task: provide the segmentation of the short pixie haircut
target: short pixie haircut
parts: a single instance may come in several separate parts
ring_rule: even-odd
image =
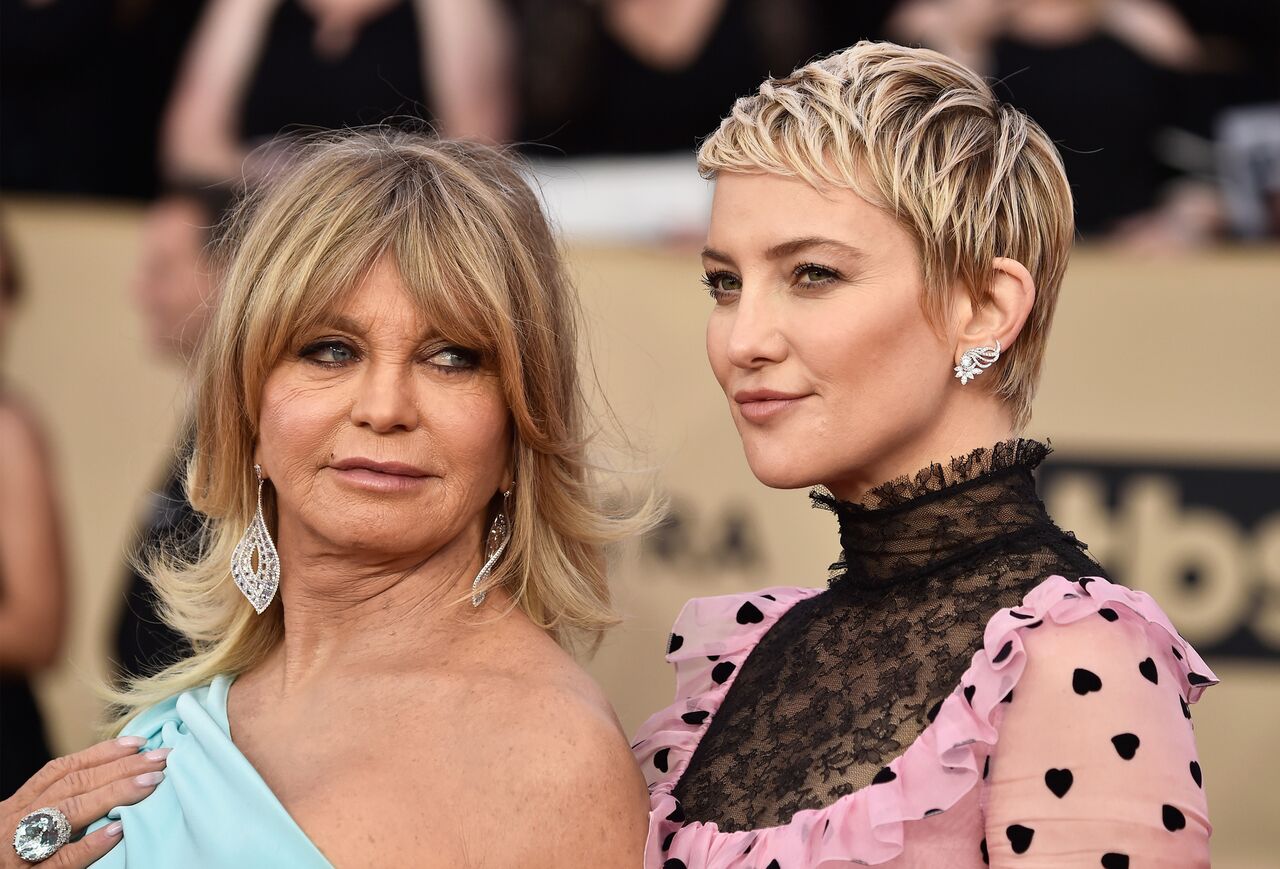
[[[766,79],[756,94],[740,98],[718,128],[702,144],[698,153],[699,172],[709,179],[721,172],[773,173],[800,178],[818,188],[844,187],[893,215],[918,243],[924,278],[922,309],[931,323],[940,326],[953,286],[962,283],[976,306],[988,300],[994,257],[1009,257],[1026,265],[1038,289],[1034,305],[1020,336],[993,368],[990,387],[1010,404],[1016,429],[1028,423],[1054,309],[1074,238],[1073,199],[1058,151],[1044,131],[1024,114],[998,100],[983,78],[954,60],[930,50],[867,41],[800,68],[786,77]]]

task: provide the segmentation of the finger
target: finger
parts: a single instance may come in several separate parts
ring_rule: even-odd
[[[101,858],[121,841],[123,833],[122,822],[115,821],[73,843],[66,845],[45,861],[39,864],[42,869],[83,869]]]
[[[165,767],[170,749],[162,748],[127,757],[96,767],[71,772],[56,782],[39,797],[40,805],[54,805],[66,815],[74,830],[78,830],[101,817],[114,806],[132,804],[150,792],[163,777],[153,778]],[[116,798],[119,802],[103,802]]]
[[[33,804],[55,782],[76,771],[97,766],[136,754],[145,742],[141,737],[129,736],[98,743],[74,754],[59,757],[50,761],[5,802],[23,806]]]

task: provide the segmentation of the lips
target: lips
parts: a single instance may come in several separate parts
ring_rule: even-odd
[[[429,477],[428,472],[415,466],[398,462],[379,462],[361,457],[341,460],[330,464],[331,468],[338,471],[349,471],[360,470],[389,475],[414,478]]]
[[[797,394],[765,389],[741,390],[734,393],[733,399],[738,405],[741,416],[750,422],[762,423],[777,417],[809,398],[812,394]]]
[[[327,468],[342,485],[363,493],[383,496],[419,492],[431,481],[431,473],[412,465],[396,462],[379,462],[364,458],[351,458],[332,463]]]

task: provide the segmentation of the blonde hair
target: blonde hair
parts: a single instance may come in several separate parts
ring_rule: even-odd
[[[485,588],[505,587],[519,608],[563,645],[595,638],[618,620],[610,605],[604,546],[648,528],[657,510],[651,489],[631,499],[631,507],[604,495],[587,456],[586,403],[578,371],[577,300],[551,230],[516,161],[491,147],[383,129],[325,135],[303,143],[282,173],[236,206],[217,249],[225,264],[223,293],[197,358],[194,386],[195,443],[186,478],[187,497],[206,519],[201,551],[194,559],[167,551],[146,565],[168,622],[192,641],[195,654],[111,697],[121,711],[117,726],[147,706],[225,673],[241,672],[257,664],[284,636],[280,602],[258,616],[230,579],[230,555],[257,507],[253,455],[263,383],[278,359],[384,256],[393,258],[405,287],[435,328],[453,342],[483,350],[497,370],[512,421],[515,477],[510,544]],[[263,499],[269,525],[275,526],[273,498]]]
[[[1017,430],[1029,420],[1051,321],[1074,236],[1073,201],[1060,156],[1045,132],[1024,114],[998,100],[985,80],[959,63],[933,51],[865,41],[778,78],[766,79],[756,94],[737,99],[730,114],[699,147],[700,173],[711,179],[719,172],[774,173],[801,178],[816,187],[845,187],[892,214],[918,243],[924,279],[922,308],[932,324],[940,325],[953,285],[963,283],[976,307],[987,301],[995,256],[1013,258],[1028,267],[1037,288],[1035,303],[1017,341],[1005,351],[986,382],[1010,404]]]

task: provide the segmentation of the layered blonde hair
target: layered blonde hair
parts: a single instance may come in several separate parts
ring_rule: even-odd
[[[238,204],[215,251],[225,267],[223,292],[197,358],[194,382],[195,445],[186,476],[187,497],[206,522],[199,554],[161,553],[146,565],[167,622],[193,641],[194,654],[149,678],[136,681],[114,696],[121,725],[142,708],[222,674],[242,672],[258,663],[283,637],[282,604],[277,600],[259,617],[230,579],[230,555],[257,507],[253,456],[263,384],[276,362],[384,257],[392,258],[407,291],[439,333],[463,346],[481,349],[498,374],[512,421],[515,486],[511,508],[512,536],[505,554],[484,588],[504,587],[529,617],[564,645],[591,641],[616,622],[606,577],[605,546],[649,527],[657,509],[648,487],[633,488],[626,502],[603,489],[587,454],[586,401],[579,374],[578,305],[552,232],[516,160],[491,147],[384,129],[325,135],[295,147],[286,170]],[[274,508],[270,497],[263,500],[269,526],[275,527]]]
[[[718,172],[773,173],[800,178],[820,189],[828,186],[848,189],[894,216],[917,242],[924,278],[922,307],[931,324],[940,328],[954,287],[962,284],[976,307],[988,301],[994,257],[1009,257],[1026,265],[1036,283],[1037,297],[1023,330],[983,382],[1009,403],[1017,430],[1028,423],[1052,318],[1074,237],[1073,201],[1059,153],[1045,132],[1024,114],[998,100],[982,77],[937,51],[862,41],[851,48],[802,67],[785,77],[767,79],[755,94],[737,100],[730,114],[699,148],[698,161],[703,177],[714,178]]]

